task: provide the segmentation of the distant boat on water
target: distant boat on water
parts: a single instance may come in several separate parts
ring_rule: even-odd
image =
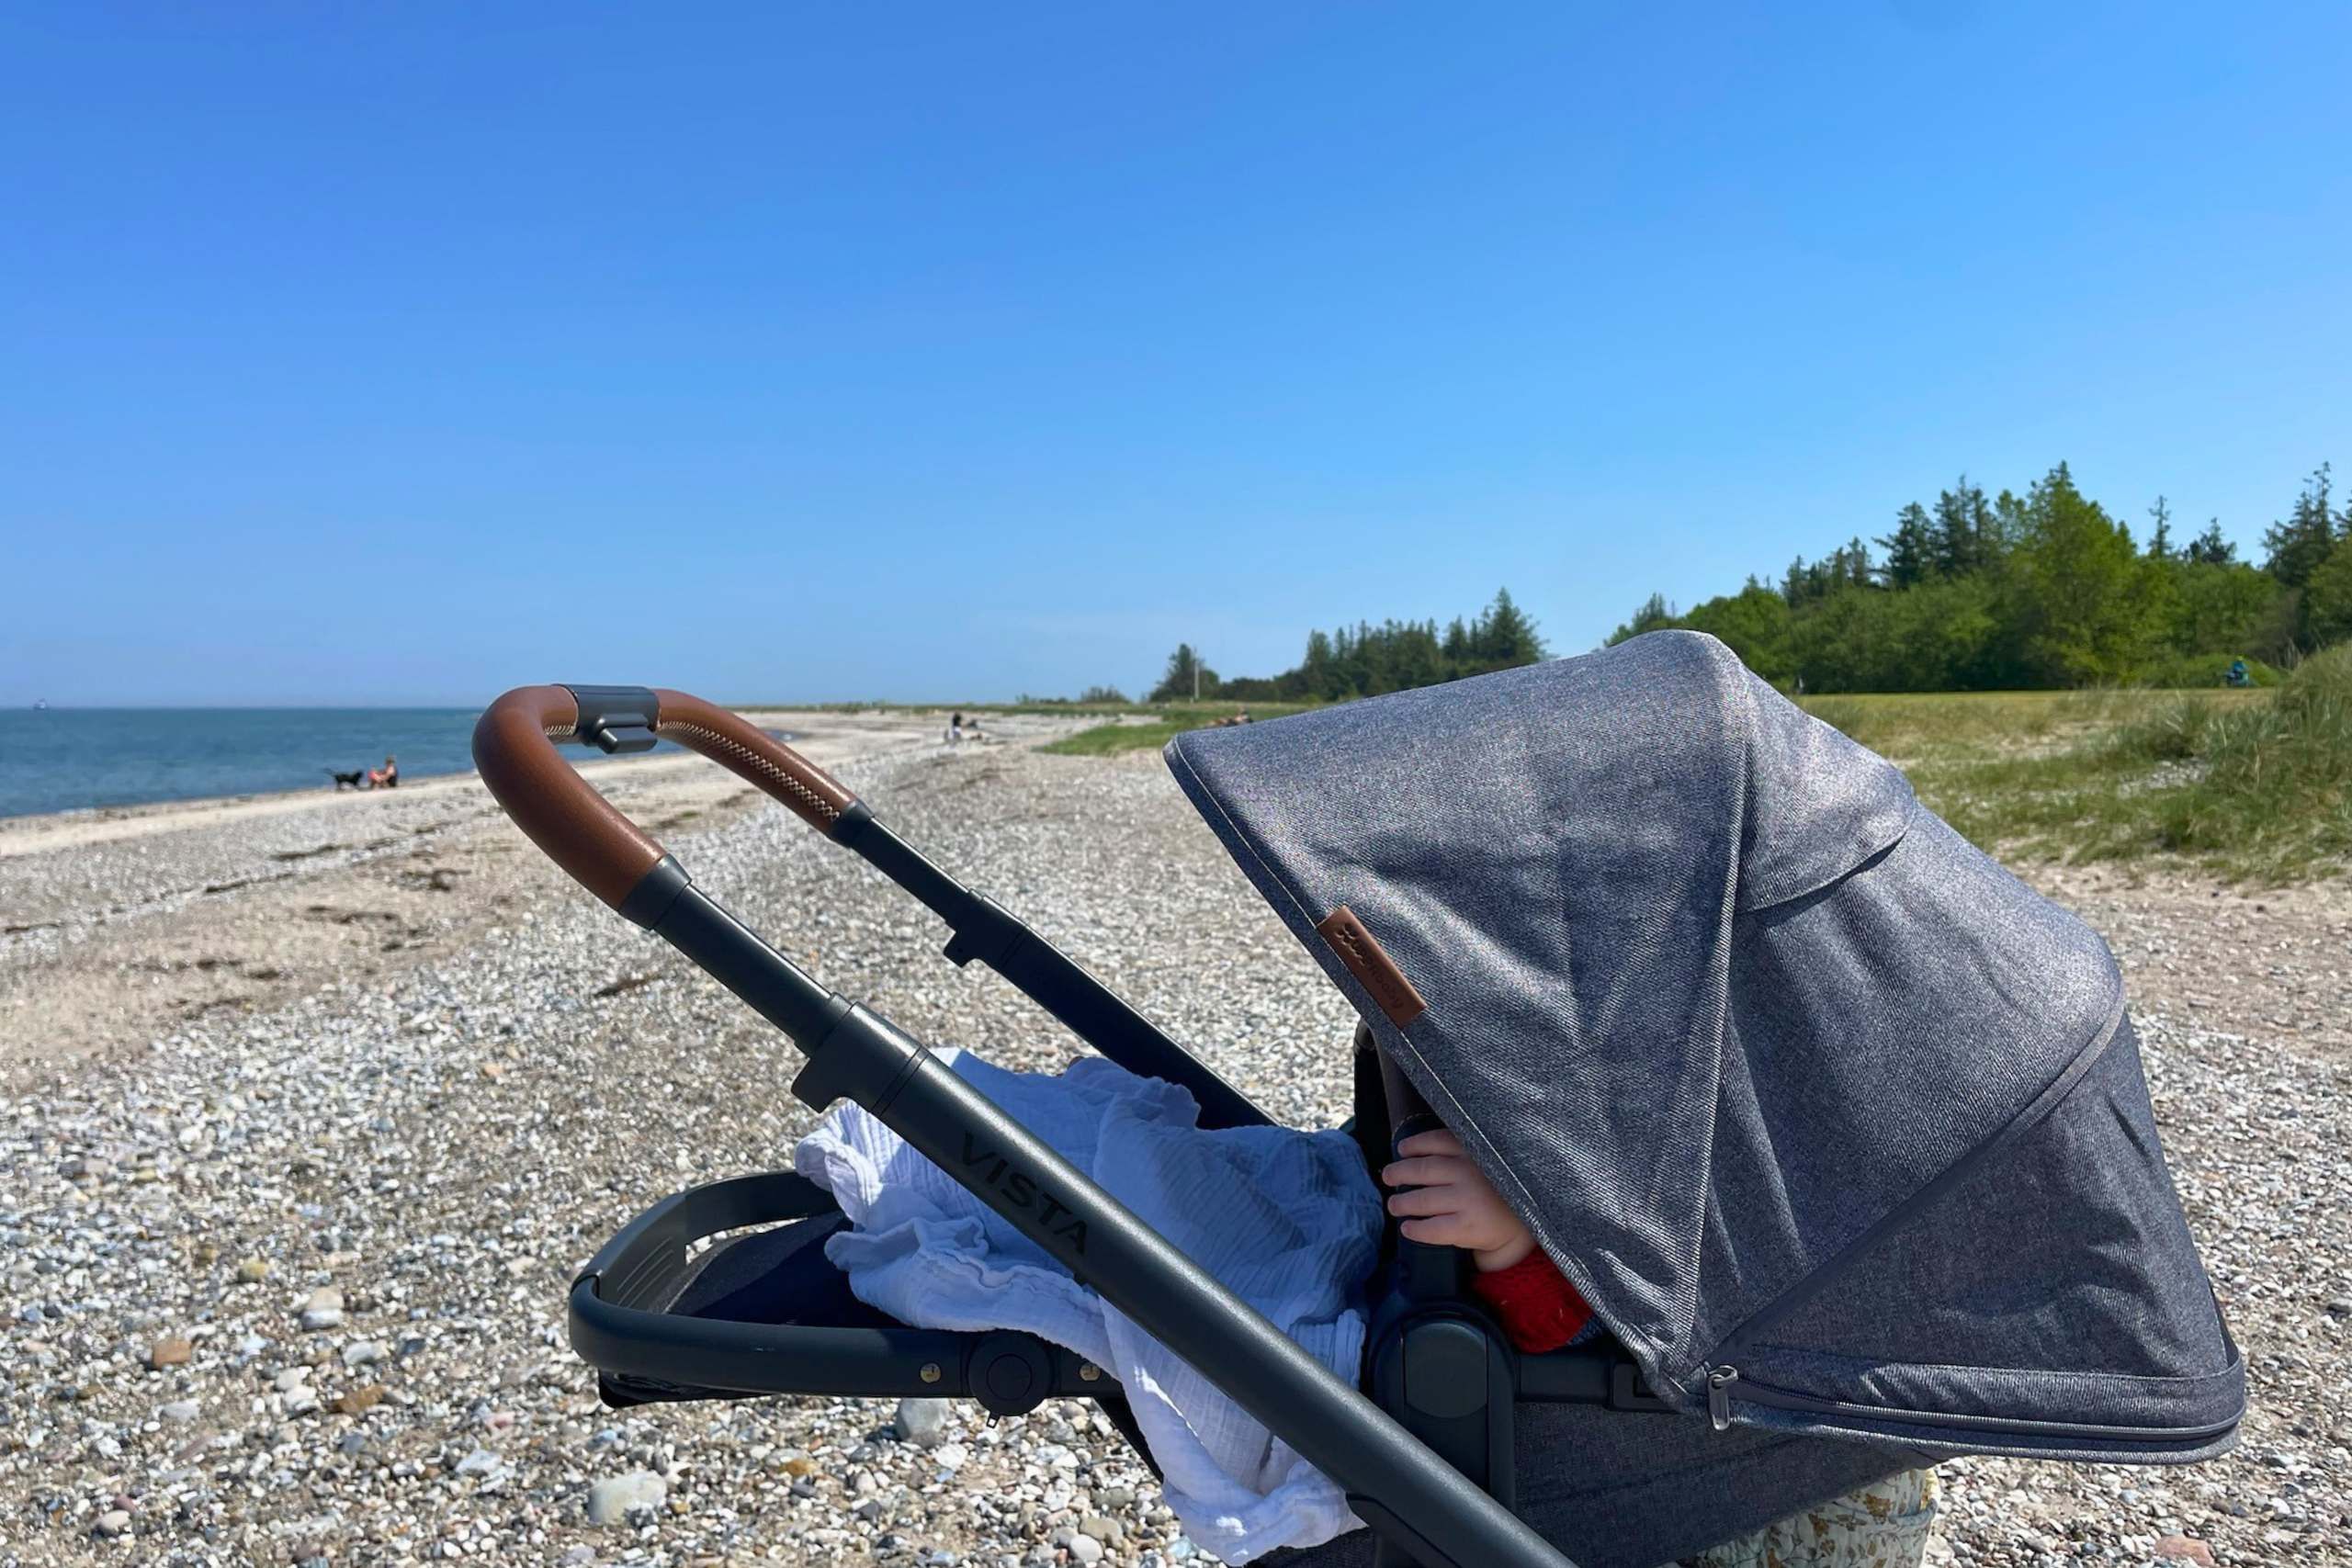
[[[34,711],[46,711],[50,707],[45,698],[35,699],[33,705]]]

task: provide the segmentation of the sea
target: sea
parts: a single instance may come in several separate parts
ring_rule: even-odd
[[[0,710],[0,817],[266,792],[334,788],[331,772],[368,771],[394,754],[402,782],[471,770],[470,738],[479,709],[300,708],[50,708]]]

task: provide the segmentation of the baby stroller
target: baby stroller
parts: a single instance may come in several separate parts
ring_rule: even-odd
[[[559,739],[620,752],[672,739],[729,766],[908,889],[949,926],[948,959],[988,964],[1113,1061],[1189,1088],[1209,1126],[1264,1121],[1255,1107],[1006,911],[932,865],[824,773],[731,714],[670,690],[546,685],[508,692],[482,716],[473,747],[484,780],[524,831],[592,893],[695,959],[808,1054],[792,1091],[815,1109],[850,1098],[934,1161],[1341,1485],[1369,1529],[1281,1560],[1295,1568],[1650,1565],[1693,1551],[1897,1471],[1969,1451],[2100,1462],[2188,1462],[2232,1446],[2245,1379],[2165,1167],[2115,964],[2094,933],[2006,874],[1916,803],[1900,772],[1781,699],[1710,637],[1662,632],[1600,653],[1173,741],[1169,763],[1220,840],[1361,1013],[1354,1132],[1374,1168],[1431,1115],[1452,1129],[1611,1331],[1601,1347],[1520,1356],[1463,1286],[1457,1253],[1388,1237],[1359,1384],[1334,1377],[888,1021],[827,990],[730,918],[558,757]],[[811,1183],[764,1174],[670,1196],[616,1234],[572,1286],[571,1336],[612,1404],[781,1394],[968,1396],[1001,1415],[1055,1397],[1093,1398],[1125,1426],[1118,1387],[1102,1371],[1027,1335],[926,1332],[865,1308],[821,1256],[840,1215]]]

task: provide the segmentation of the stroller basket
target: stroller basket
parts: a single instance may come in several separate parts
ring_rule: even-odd
[[[1221,842],[1359,1012],[1354,1134],[1372,1168],[1419,1127],[1452,1128],[1611,1332],[1605,1348],[1520,1356],[1464,1290],[1462,1254],[1387,1235],[1359,1378],[1337,1377],[908,1035],[808,976],[695,887],[683,868],[562,762],[559,740],[627,752],[671,738],[737,773],[898,883],[947,924],[951,962],[984,962],[1115,1064],[1189,1089],[1208,1129],[1265,1123],[1264,1113],[1026,926],[899,840],[838,782],[733,714],[673,690],[548,685],[507,692],[476,727],[476,765],[504,810],[548,855],[616,912],[676,947],[787,1035],[808,1058],[790,1088],[811,1109],[854,1100],[1340,1486],[1369,1530],[1284,1560],[1306,1568],[1634,1568],[1686,1554],[1895,1471],[1965,1451],[2109,1462],[2187,1462],[2228,1450],[2244,1404],[2244,1376],[2165,1168],[2118,976],[2098,939],[1918,809],[1899,773],[1763,688],[1712,639],[1660,633],[1596,654],[1171,743],[1170,767]],[[719,1181],[664,1199],[613,1236],[571,1287],[571,1339],[612,1404],[784,1394],[965,1396],[1008,1415],[1054,1397],[1093,1398],[1134,1438],[1122,1392],[1108,1372],[1027,1334],[916,1329],[856,1301],[823,1251],[842,1220],[827,1194],[794,1175]]]

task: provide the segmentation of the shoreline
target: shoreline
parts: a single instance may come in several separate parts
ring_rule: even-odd
[[[148,1051],[191,1024],[268,1010],[349,982],[390,985],[422,965],[464,953],[545,909],[583,896],[513,828],[474,773],[435,775],[387,791],[301,790],[0,818],[0,1081],[15,1086]],[[682,842],[775,806],[752,785],[692,751],[609,758],[580,752],[581,774],[658,840]],[[794,748],[818,766],[855,774],[890,760],[943,751],[928,718],[752,710],[752,721],[795,733]],[[1063,727],[1035,720],[1021,731],[1043,739]]]
[[[259,789],[212,795],[170,796],[150,800],[107,802],[40,810],[0,813],[0,835],[8,832],[14,825],[58,820],[107,820],[148,815],[175,807],[219,807],[337,795],[351,795],[396,793],[392,790],[339,788],[334,785],[303,784],[281,789]],[[475,770],[469,768],[439,772],[403,773],[397,790],[417,790],[435,784],[472,776]],[[643,761],[642,757],[595,759],[595,761]]]
[[[470,770],[415,774],[390,790],[357,790],[319,786],[194,796],[0,816],[0,859],[185,829],[313,807],[347,809],[366,801],[430,798],[478,785],[479,773]],[[837,717],[797,709],[746,709],[742,716],[763,728],[791,730],[796,749],[837,741],[846,729]],[[610,757],[582,751],[566,756],[587,778],[599,778],[611,769],[677,769],[689,762],[713,766],[692,751]],[[811,722],[780,725],[779,718]]]

